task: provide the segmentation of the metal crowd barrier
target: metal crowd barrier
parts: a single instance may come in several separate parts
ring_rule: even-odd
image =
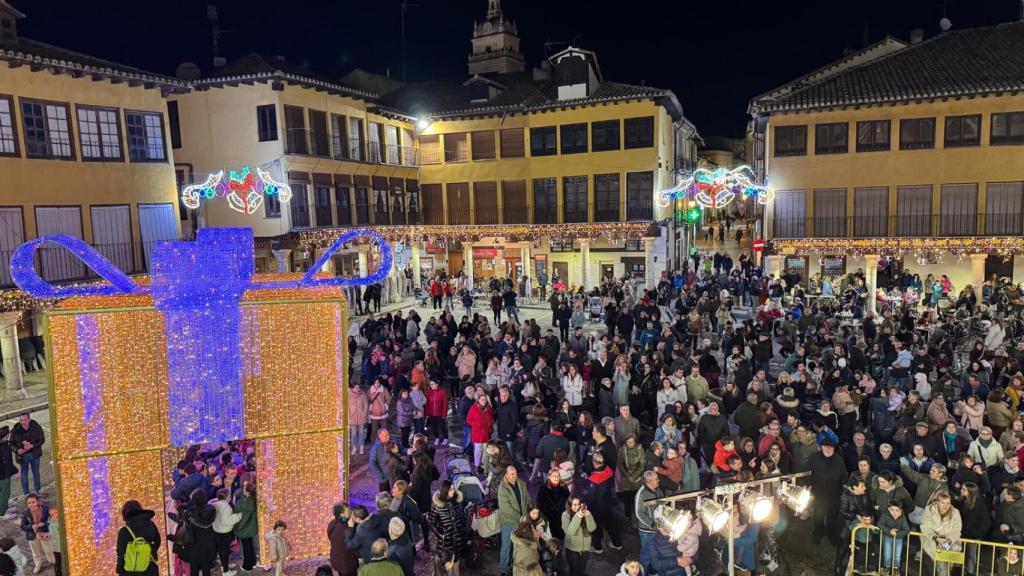
[[[868,576],[876,575],[890,576],[895,568],[901,576],[1024,576],[1024,546],[969,539],[959,539],[947,550],[942,547],[937,547],[933,556],[929,556],[922,548],[922,532],[912,531],[899,540],[883,534],[877,526],[856,525],[851,531],[850,547],[845,571],[847,575]],[[1016,563],[1008,563],[1007,558],[1016,553]]]

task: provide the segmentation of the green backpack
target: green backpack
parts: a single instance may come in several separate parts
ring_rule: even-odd
[[[152,559],[152,548],[150,543],[144,539],[135,535],[129,526],[125,526],[132,538],[127,544],[124,556],[124,571],[131,573],[142,573],[146,572]]]

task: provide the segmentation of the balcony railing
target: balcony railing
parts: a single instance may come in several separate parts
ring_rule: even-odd
[[[1000,214],[929,214],[880,216],[815,217],[805,218],[776,218],[771,221],[772,238],[848,238],[895,237],[919,237],[1018,236],[1024,234],[1024,214],[1018,213]]]
[[[43,246],[36,250],[36,267],[42,278],[48,282],[70,282],[99,279],[97,275],[90,267],[84,265],[81,260],[66,249],[55,246]],[[92,244],[95,249],[119,269],[128,274],[144,273],[148,271],[149,261],[155,242]],[[13,288],[13,280],[10,274],[10,261],[13,251],[0,251],[0,288]]]
[[[414,166],[418,165],[416,149],[413,147],[371,142],[358,138],[351,138],[343,139],[339,134],[332,134],[330,140],[330,151],[329,156],[337,160],[351,160],[391,165]],[[317,151],[317,146],[311,135],[310,150]]]

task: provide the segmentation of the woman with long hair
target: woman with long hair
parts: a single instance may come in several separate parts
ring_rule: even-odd
[[[964,482],[960,487],[955,499],[955,505],[960,514],[963,527],[962,528],[961,537],[965,539],[983,540],[988,536],[992,521],[991,513],[986,498],[982,496],[979,485],[973,482]],[[965,565],[969,567],[976,566],[979,547],[975,544],[966,544],[965,549],[966,558]]]
[[[511,536],[513,550],[512,576],[532,576],[540,571],[540,553],[538,544],[540,536],[529,516],[523,516]]]
[[[551,536],[560,540],[564,540],[564,533],[561,522],[561,514],[570,495],[569,489],[563,481],[559,469],[552,468],[548,471],[545,483],[540,486],[537,495],[537,506],[545,518],[552,518],[549,527]]]
[[[355,576],[359,567],[359,559],[358,550],[348,548],[348,527],[351,510],[345,502],[338,502],[333,505],[332,510],[333,519],[328,524],[327,532],[330,545],[330,564],[339,576]],[[247,567],[246,571],[252,569]]]
[[[435,536],[435,546],[433,555],[434,565],[434,576],[457,576],[459,563],[462,557],[466,528],[466,517],[462,509],[462,495],[449,480],[441,481],[438,491],[433,494],[430,510],[426,516],[426,520]]]

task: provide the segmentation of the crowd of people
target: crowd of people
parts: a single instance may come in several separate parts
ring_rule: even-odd
[[[408,521],[414,543],[443,552],[437,574],[452,574],[464,553],[467,516],[450,510],[460,498],[435,452],[440,445],[467,455],[498,518],[501,572],[585,574],[588,557],[625,547],[623,572],[692,576],[724,559],[727,549],[697,518],[676,541],[652,516],[651,499],[737,482],[807,471],[814,498],[810,511],[812,542],[832,544],[839,575],[855,564],[904,573],[919,561],[939,575],[949,568],[939,551],[962,551],[967,560],[1018,569],[1017,555],[962,543],[963,538],[1024,543],[1024,473],[1020,473],[1017,450],[1024,445],[1024,422],[1018,413],[1024,385],[1024,331],[1009,303],[1020,297],[1012,286],[992,280],[978,293],[967,286],[958,298],[945,277],[920,299],[895,301],[876,316],[868,312],[864,271],[806,283],[796,273],[768,276],[746,255],[693,252],[683,267],[648,287],[638,278],[606,279],[590,290],[552,290],[550,324],[519,318],[512,279],[502,282],[490,311],[441,305],[427,320],[399,313],[367,318],[350,344],[360,382],[352,388],[351,424],[370,427],[369,470],[381,491],[377,508],[391,510],[386,519],[351,520],[350,536],[365,544],[378,537],[387,542],[391,517]],[[740,511],[732,518],[736,567],[754,574],[780,571],[776,536],[798,519],[781,510],[757,524]],[[363,452],[365,433],[354,429],[352,453]],[[598,321],[592,317],[589,303],[597,296],[604,306]],[[459,295],[460,279],[436,278]],[[412,497],[408,515],[398,511],[397,499]],[[897,285],[912,274],[884,275]]]

